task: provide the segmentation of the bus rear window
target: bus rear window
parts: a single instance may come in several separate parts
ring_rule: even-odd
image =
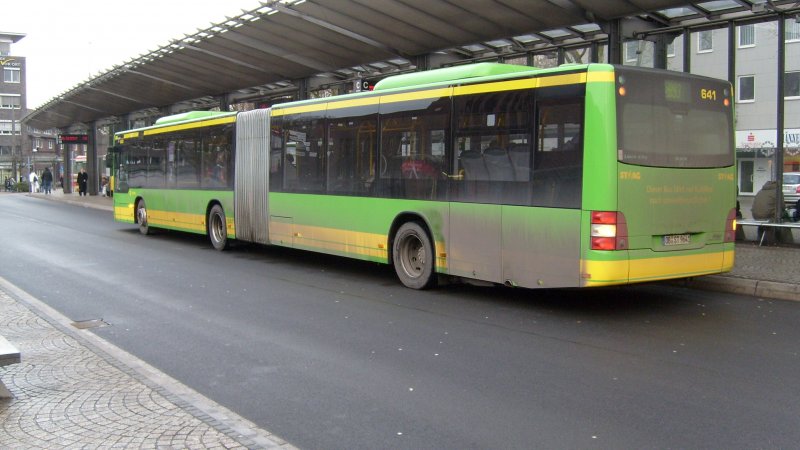
[[[679,74],[655,74],[632,69],[620,69],[617,73],[617,100],[618,158],[621,162],[643,166],[699,168],[706,167],[724,167],[732,165],[734,157],[730,92],[728,83],[708,78]]]

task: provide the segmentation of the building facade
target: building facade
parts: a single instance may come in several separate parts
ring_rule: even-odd
[[[57,143],[57,135],[55,130],[41,130],[21,126],[21,120],[27,114],[26,65],[25,57],[15,56],[12,51],[12,45],[25,37],[25,34],[0,32],[0,67],[2,71],[0,82],[0,179],[4,182],[6,178],[23,179],[32,171],[40,174],[47,166],[57,174],[60,166],[59,149]]]

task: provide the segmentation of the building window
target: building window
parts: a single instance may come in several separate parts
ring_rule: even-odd
[[[20,103],[21,96],[17,94],[0,94],[0,108],[5,109],[21,109],[21,101]]]
[[[747,75],[745,76],[739,76],[737,80],[738,87],[737,92],[737,99],[739,103],[754,102],[754,75]]]
[[[12,155],[12,151],[13,147],[11,146],[0,146],[0,155],[7,156],[8,156]]]
[[[755,46],[755,24],[746,24],[738,27],[739,33],[738,48],[747,48]]]
[[[633,63],[637,62],[639,54],[639,41],[634,40],[632,41],[625,41],[625,61]]]
[[[15,134],[20,135],[20,130],[19,121],[4,120],[0,120],[0,135],[8,135]]]
[[[784,97],[787,99],[800,99],[800,72],[788,72],[785,74],[784,87]]]
[[[707,30],[698,32],[698,53],[705,53],[713,51],[713,35],[712,30]]]
[[[47,142],[49,151],[50,150],[53,150],[54,146],[54,142],[52,140],[48,140]]]
[[[785,23],[785,42],[800,42],[800,24],[794,19],[788,19]]]
[[[7,83],[21,83],[21,72],[19,68],[9,67],[3,67],[3,81]]]

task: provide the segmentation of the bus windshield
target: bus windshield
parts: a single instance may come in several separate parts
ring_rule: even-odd
[[[732,166],[734,159],[731,94],[730,86],[724,81],[707,78],[657,72],[628,68],[618,68],[616,77],[617,99],[618,159],[624,163],[645,166],[695,168],[722,167]]]

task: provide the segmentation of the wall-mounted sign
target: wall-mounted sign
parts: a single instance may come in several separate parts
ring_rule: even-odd
[[[19,67],[21,66],[21,62],[17,61],[15,58],[11,57],[0,57],[0,66],[7,67]]]
[[[58,137],[60,143],[65,144],[88,144],[89,140],[88,138],[88,134],[59,134]]]

